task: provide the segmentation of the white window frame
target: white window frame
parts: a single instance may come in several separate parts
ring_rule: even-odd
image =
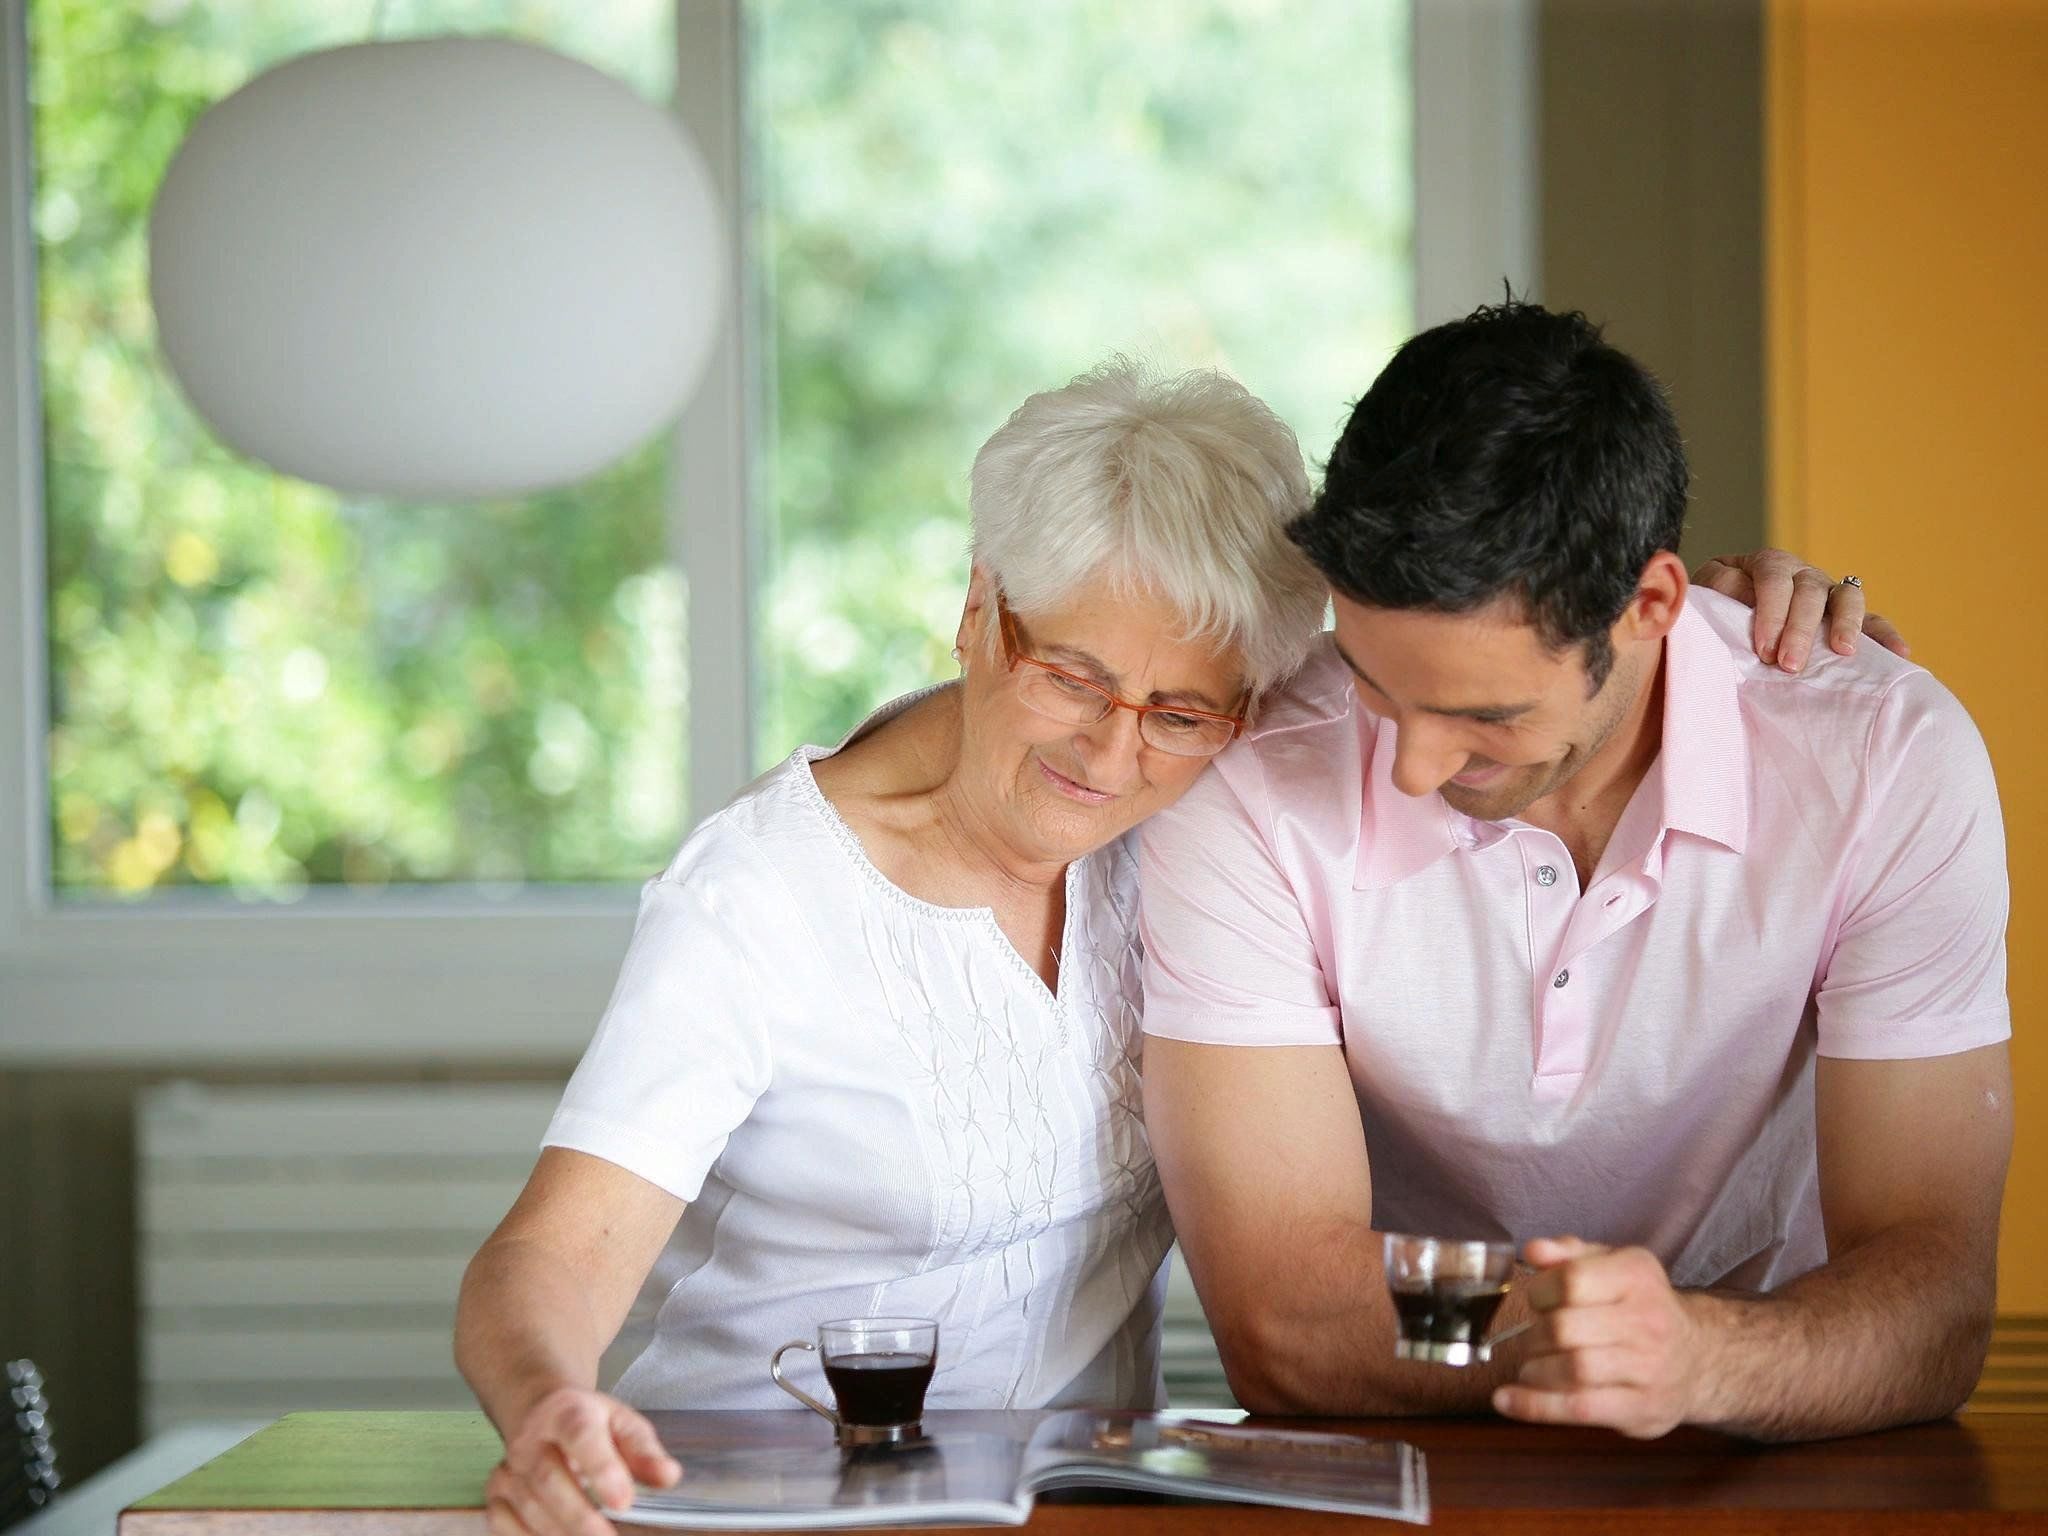
[[[245,905],[214,893],[163,892],[141,901],[52,901],[45,773],[47,636],[25,4],[6,4],[0,38],[0,463],[14,471],[0,486],[0,1069],[105,1063],[187,1066],[216,1062],[564,1062],[578,1054],[607,996],[630,929],[637,889],[628,885],[522,891],[495,901],[470,889],[401,888],[373,894],[318,887],[290,906]],[[752,775],[755,693],[753,599],[761,566],[752,443],[763,397],[758,371],[744,148],[741,0],[677,0],[678,107],[704,152],[727,210],[735,284],[730,316],[699,392],[679,423],[669,528],[688,587],[690,818],[719,806]],[[1533,0],[1414,0],[1417,315],[1433,321],[1496,295],[1502,274],[1535,293]]]

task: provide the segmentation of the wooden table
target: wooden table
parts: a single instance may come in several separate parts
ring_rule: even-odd
[[[1676,1533],[1849,1533],[2019,1531],[2048,1533],[2048,1413],[1973,1416],[1844,1440],[1789,1447],[1761,1447],[1694,1430],[1639,1444],[1603,1431],[1539,1428],[1492,1420],[1313,1420],[1314,1428],[1409,1440],[1427,1454],[1435,1531],[1509,1536]],[[482,1482],[499,1455],[498,1441],[480,1414],[294,1414],[121,1514],[118,1536],[478,1536]],[[1206,1536],[1395,1531],[1346,1517],[1244,1506],[1064,1496],[1040,1501],[1030,1528],[1056,1536]],[[720,1416],[769,1442],[818,1433],[817,1421],[800,1411]],[[982,1429],[1018,1416],[934,1413],[927,1425]],[[653,1414],[665,1436],[685,1441],[708,1414]]]

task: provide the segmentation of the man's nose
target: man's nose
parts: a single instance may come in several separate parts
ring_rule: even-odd
[[[1417,797],[1434,793],[1465,767],[1471,756],[1445,732],[1428,723],[1400,723],[1396,729],[1396,754],[1391,776],[1394,786],[1403,793]]]

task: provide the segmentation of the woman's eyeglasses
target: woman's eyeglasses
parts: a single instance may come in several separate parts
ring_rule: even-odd
[[[1065,724],[1083,726],[1099,723],[1114,710],[1129,710],[1138,717],[1138,731],[1145,744],[1172,755],[1204,758],[1221,751],[1244,729],[1244,717],[1162,705],[1139,705],[1126,702],[1097,684],[1023,652],[1014,616],[1003,599],[997,598],[999,628],[1008,668],[1020,674],[1018,683],[1021,700],[1037,713]]]

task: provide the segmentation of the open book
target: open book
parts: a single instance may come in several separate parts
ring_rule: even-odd
[[[643,1491],[621,1522],[692,1529],[814,1529],[907,1524],[1024,1524],[1037,1494],[1054,1489],[1096,1487],[1377,1516],[1419,1524],[1429,1521],[1424,1456],[1408,1443],[1320,1432],[1255,1428],[1192,1414],[1072,1410],[1047,1414],[1026,1437],[947,1426],[944,1415],[927,1415],[926,1438],[904,1445],[841,1450],[823,1425],[816,1443],[701,1443],[670,1446],[685,1470],[675,1488]]]

